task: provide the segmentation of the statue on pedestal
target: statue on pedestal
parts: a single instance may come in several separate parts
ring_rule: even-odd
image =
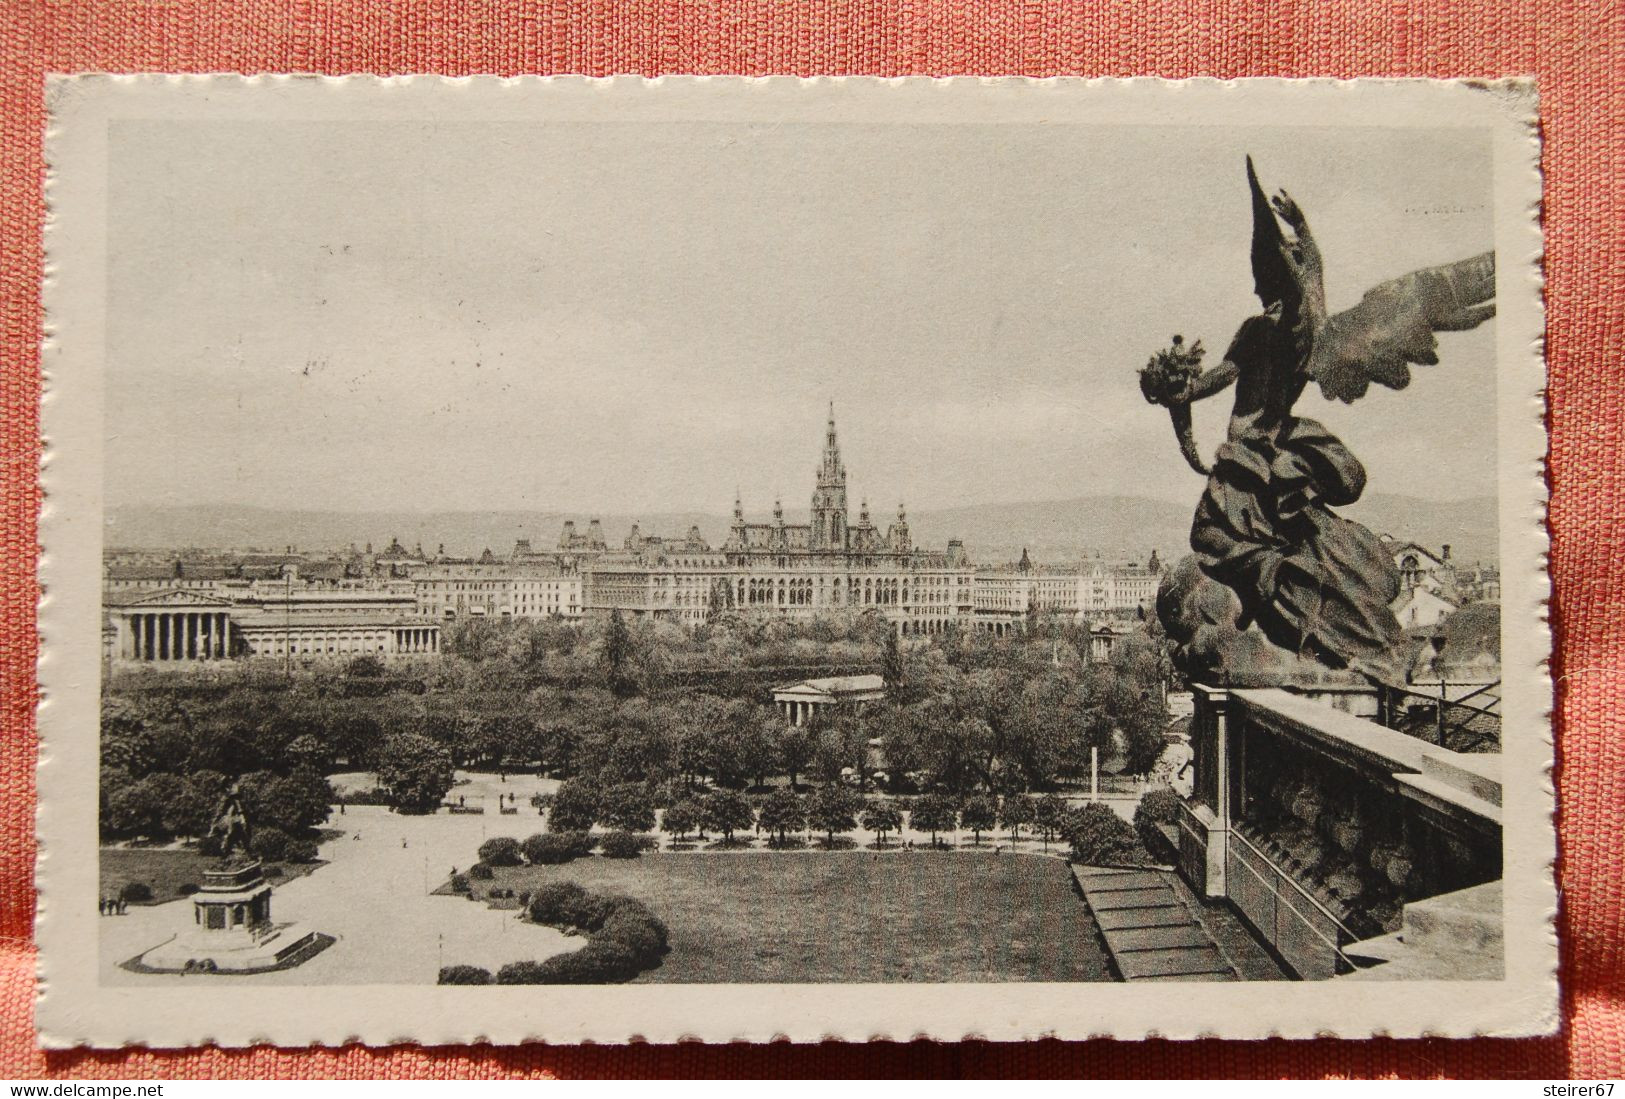
[[[1186,346],[1180,336],[1140,372],[1145,399],[1168,408],[1183,456],[1209,480],[1192,524],[1192,555],[1179,563],[1158,591],[1158,611],[1183,670],[1194,678],[1250,685],[1337,681],[1403,684],[1402,633],[1390,605],[1399,592],[1399,573],[1371,530],[1332,511],[1360,499],[1367,478],[1361,462],[1322,423],[1293,414],[1294,405],[1312,379],[1327,397],[1350,403],[1364,395],[1373,381],[1397,390],[1409,385],[1411,364],[1437,364],[1436,332],[1471,329],[1494,315],[1495,263],[1493,252],[1411,273],[1378,285],[1350,310],[1328,316],[1322,282],[1322,258],[1301,209],[1284,190],[1267,199],[1249,158],[1246,165],[1253,210],[1252,269],[1263,311],[1243,322],[1219,365],[1203,372],[1201,342]],[[1193,435],[1190,405],[1235,385],[1228,435],[1210,468],[1202,459]]]
[[[216,846],[222,860],[229,861],[236,850],[248,854],[251,837],[251,827],[242,804],[240,782],[234,780],[222,796],[213,822],[206,839]]]

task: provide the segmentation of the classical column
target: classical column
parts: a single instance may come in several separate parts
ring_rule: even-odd
[[[185,616],[186,643],[184,651],[186,659],[191,660],[197,659],[199,655],[200,614],[188,611]]]

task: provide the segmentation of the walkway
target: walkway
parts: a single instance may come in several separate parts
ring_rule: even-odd
[[[1073,865],[1073,873],[1079,887],[1096,920],[1119,974],[1127,981],[1233,981],[1239,978],[1209,935],[1178,896],[1165,871],[1098,868]]]

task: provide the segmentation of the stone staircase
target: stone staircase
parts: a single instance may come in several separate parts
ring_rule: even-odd
[[[1211,937],[1179,897],[1166,871],[1101,868],[1073,865],[1073,874],[1085,901],[1089,905],[1119,974],[1126,981],[1234,981],[1239,977]]]

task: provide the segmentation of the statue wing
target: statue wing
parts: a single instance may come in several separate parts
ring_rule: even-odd
[[[1355,307],[1327,318],[1316,334],[1307,369],[1327,398],[1351,403],[1365,394],[1372,380],[1395,390],[1404,389],[1411,380],[1410,364],[1433,365],[1438,363],[1436,332],[1472,329],[1495,314],[1495,257],[1492,251],[1451,264],[1421,269],[1374,287]]]
[[[1288,246],[1274,210],[1259,182],[1252,160],[1249,155],[1246,160],[1247,175],[1251,194],[1253,221],[1251,261],[1255,283],[1255,292],[1266,310],[1279,306],[1283,316],[1296,317],[1302,298],[1302,288],[1298,277],[1286,258]]]

